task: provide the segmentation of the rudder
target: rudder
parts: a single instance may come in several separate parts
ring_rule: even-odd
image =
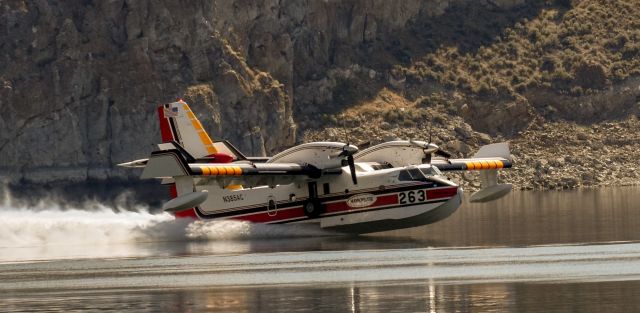
[[[179,100],[179,101],[163,105],[158,107],[158,115],[160,122],[161,136],[164,143],[175,141],[181,145],[193,156],[198,159],[215,154],[217,151],[212,140],[186,102]]]

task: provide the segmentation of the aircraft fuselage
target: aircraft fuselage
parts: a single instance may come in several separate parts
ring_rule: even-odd
[[[316,180],[302,180],[289,184],[237,189],[222,188],[215,183],[209,184],[205,181],[196,182],[196,191],[208,190],[209,194],[207,200],[193,210],[199,219],[231,219],[263,223],[315,223],[326,229],[334,229],[346,232],[362,233],[422,225],[435,222],[453,213],[460,204],[462,190],[454,183],[439,175],[435,175],[430,165],[419,166],[399,167],[358,173],[358,184],[352,184],[349,168],[344,167],[341,174],[326,176]],[[306,210],[310,201],[314,207],[312,212]],[[410,169],[415,175],[409,174]]]

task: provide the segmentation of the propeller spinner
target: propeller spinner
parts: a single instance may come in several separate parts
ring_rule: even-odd
[[[425,163],[430,164],[431,162],[432,156],[434,155],[446,158],[450,158],[451,154],[447,151],[443,150],[436,145],[432,143],[428,143],[423,146],[422,146],[424,154],[423,163]],[[416,144],[418,143],[413,142]]]
[[[429,139],[427,144],[423,146],[423,150],[424,154],[423,163],[430,164],[433,154],[446,158],[450,158],[451,154],[448,152],[439,148],[438,146],[432,143],[432,135],[433,123],[430,122],[429,127]],[[410,141],[415,144],[419,144],[412,141]],[[429,119],[431,122],[431,115]]]

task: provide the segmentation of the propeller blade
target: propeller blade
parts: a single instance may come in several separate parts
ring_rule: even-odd
[[[354,157],[351,155],[350,154],[347,158],[347,160],[351,174],[351,176],[353,183],[357,185],[357,179],[355,165]]]

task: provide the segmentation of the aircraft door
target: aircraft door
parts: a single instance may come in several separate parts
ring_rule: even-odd
[[[273,216],[277,215],[277,203],[274,196],[273,195],[269,195],[267,201],[267,212],[268,216]]]

